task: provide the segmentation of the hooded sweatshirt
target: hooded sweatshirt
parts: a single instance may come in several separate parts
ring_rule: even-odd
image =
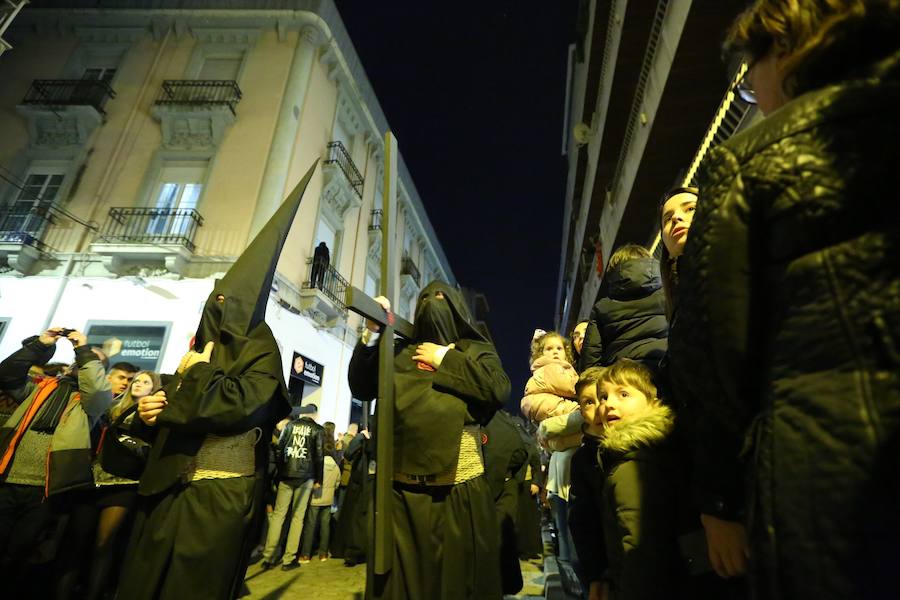
[[[665,314],[665,297],[662,289],[658,261],[651,257],[623,261],[606,275],[609,286],[608,295],[600,299],[592,309],[579,362],[582,371],[591,366],[610,365],[622,357],[636,360],[655,370],[667,349],[668,324]]]

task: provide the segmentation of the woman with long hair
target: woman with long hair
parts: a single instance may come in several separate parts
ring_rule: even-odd
[[[125,539],[123,527],[137,499],[137,481],[111,474],[102,469],[98,454],[93,464],[96,489],[95,494],[95,505],[98,511],[98,519],[86,599],[93,600],[101,598],[109,591],[115,589],[117,571],[114,567],[124,548],[119,548],[119,542]],[[150,371],[140,371],[134,377],[128,388],[111,406],[104,421],[108,424],[120,417],[127,410],[135,406],[140,398],[150,395],[161,387],[160,374]],[[126,421],[136,417],[132,414]]]

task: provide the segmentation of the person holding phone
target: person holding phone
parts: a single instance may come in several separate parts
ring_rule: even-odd
[[[23,577],[24,567],[40,540],[39,535],[67,503],[71,493],[93,487],[90,423],[100,417],[110,405],[112,397],[102,354],[88,346],[86,336],[78,330],[56,327],[26,339],[21,348],[0,363],[0,388],[18,402],[18,407],[0,429],[0,566],[0,577],[8,589],[24,589],[16,583]],[[64,337],[75,350],[75,361],[58,376],[33,379],[28,376],[29,367],[48,363],[55,352],[57,342]]]

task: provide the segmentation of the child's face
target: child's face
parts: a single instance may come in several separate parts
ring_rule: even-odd
[[[603,429],[603,424],[601,418],[600,402],[597,395],[597,385],[586,385],[580,392],[578,396],[579,408],[584,421],[587,432],[595,436],[602,435]]]
[[[598,386],[598,398],[600,402],[600,417],[604,427],[614,427],[622,420],[631,417],[647,410],[651,404],[651,400],[641,391],[631,386],[609,382],[601,382]]]
[[[555,360],[565,360],[565,351],[562,338],[556,337],[548,337],[543,343],[542,352],[542,356],[551,358]]]

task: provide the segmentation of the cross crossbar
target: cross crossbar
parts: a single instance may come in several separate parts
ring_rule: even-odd
[[[368,319],[377,323],[383,327],[390,324],[394,329],[394,333],[407,340],[413,339],[413,324],[393,312],[386,313],[382,306],[360,289],[354,286],[348,286],[346,293],[346,305],[348,309]]]

